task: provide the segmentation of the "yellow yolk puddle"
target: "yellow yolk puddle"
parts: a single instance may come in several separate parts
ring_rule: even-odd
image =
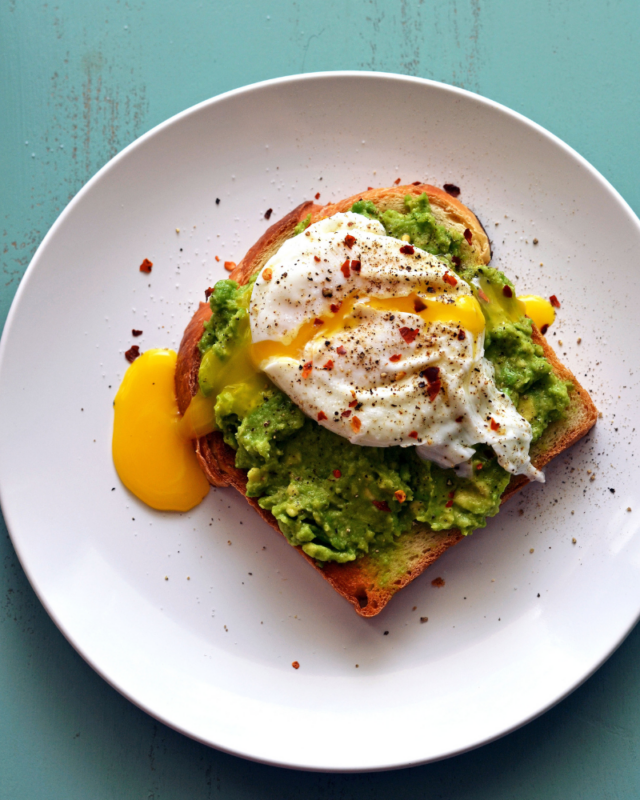
[[[457,296],[454,303],[444,303],[433,297],[424,297],[413,293],[404,297],[370,298],[362,305],[382,311],[417,314],[426,322],[440,322],[458,324],[476,336],[484,330],[485,320],[478,301],[472,296]],[[357,302],[361,302],[357,296],[345,300],[330,318],[323,317],[303,323],[294,338],[288,343],[269,340],[256,343],[251,346],[253,363],[258,366],[268,358],[277,357],[299,358],[306,344],[316,337],[326,338],[339,331],[351,328],[356,322],[354,318],[349,319]]]
[[[176,400],[174,379],[177,357],[175,351],[155,349],[147,351],[128,368],[114,402],[115,413],[112,446],[113,460],[120,479],[131,492],[148,505],[159,510],[187,511],[199,504],[209,491],[209,484],[198,463],[189,437],[192,431],[196,431],[204,418],[204,401],[198,401],[187,421],[181,420]],[[209,400],[208,418],[212,417],[211,401]]]
[[[555,319],[555,312],[553,307],[549,301],[539,296],[531,295],[524,295],[517,299],[524,304],[526,315],[531,318],[537,327],[544,333],[547,327],[551,325]]]

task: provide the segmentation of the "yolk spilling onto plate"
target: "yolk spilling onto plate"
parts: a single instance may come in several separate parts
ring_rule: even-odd
[[[211,402],[191,403],[190,414],[180,417],[175,394],[174,379],[177,357],[175,351],[156,349],[147,351],[128,368],[114,402],[115,413],[112,446],[113,460],[120,479],[131,492],[148,505],[159,510],[187,511],[199,504],[209,491],[209,484],[198,464],[190,439],[199,435],[199,428],[206,413],[211,418]]]

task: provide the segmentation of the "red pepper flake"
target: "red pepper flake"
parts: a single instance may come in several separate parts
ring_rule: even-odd
[[[338,302],[340,303],[330,305],[330,309],[332,313],[337,313],[341,307],[342,306],[342,302]]]
[[[513,292],[510,286],[506,285],[505,285],[502,290],[503,295],[508,298],[510,298],[513,296]]]
[[[455,420],[456,423],[462,423],[464,418],[462,415],[458,417]]]
[[[132,336],[137,337],[139,337],[143,332],[142,330],[132,329]]]
[[[369,191],[373,190],[373,187],[368,186],[367,189]]]
[[[493,419],[493,417],[491,417],[490,422],[490,427],[492,431],[496,431],[498,430],[500,426],[498,422]]]
[[[456,277],[450,273],[446,272],[443,277],[444,282],[451,286],[456,286],[458,281]]]
[[[303,365],[302,374],[303,379],[307,379],[310,375],[312,371],[313,367],[313,365],[311,361],[307,362]]]
[[[340,470],[338,469],[334,469],[332,475],[337,479],[341,478],[342,474]]]
[[[139,268],[139,272],[140,271],[144,273],[150,273],[152,269],[153,265],[153,264],[149,259],[145,258]]]
[[[489,297],[484,293],[482,289],[478,289],[478,295],[480,299],[487,303],[491,302]]]
[[[354,416],[351,421],[350,423],[351,427],[354,432],[354,433],[358,433],[361,429],[361,420],[356,416]]]
[[[457,338],[460,342],[461,341],[465,340],[466,336],[465,330],[461,329],[458,331]]]
[[[454,503],[453,499],[450,499],[445,505],[446,508],[450,508],[452,507]]]
[[[314,255],[314,260],[317,264],[318,263],[321,261],[320,257]]]
[[[440,368],[436,366],[430,366],[425,369],[423,373],[429,383],[433,383],[439,380]]]
[[[299,669],[300,665],[298,661],[293,661],[291,666],[295,669]]]
[[[400,361],[402,357],[401,354],[394,354],[396,355],[392,355],[389,359],[389,361],[395,363]]]
[[[324,411],[320,411],[317,416],[317,420],[320,421],[327,420],[327,416]]]
[[[561,306],[561,305],[556,295],[552,295],[549,299],[550,303],[554,308],[558,308],[558,310]]]
[[[130,349],[125,352],[125,357],[129,363],[133,363],[140,355],[139,346],[137,345],[132,345]]]
[[[456,199],[460,194],[460,188],[454,184],[448,183],[443,184],[443,189],[450,195]]]
[[[451,260],[454,266],[459,267],[460,267],[462,262],[461,261],[461,257],[453,255]]]
[[[545,335],[548,330],[549,326],[548,324],[543,324],[542,328],[540,330],[541,334],[544,335]]]
[[[358,401],[359,400],[355,399],[348,403],[349,407],[349,408],[353,408],[358,405]]]
[[[356,238],[350,234],[347,234],[344,240],[344,243],[347,247],[351,249],[355,243],[356,242]]]
[[[317,201],[320,197],[320,192],[317,192],[315,195],[315,198]]]
[[[236,267],[236,263],[232,261],[226,261],[225,260],[224,265],[225,270],[229,271],[229,272],[233,271]]]
[[[350,275],[350,260],[347,258],[343,264],[341,265],[340,269],[345,278],[349,279]]]
[[[264,217],[265,219],[269,220],[273,212],[273,210],[274,209],[270,208],[265,212]]]
[[[423,185],[421,181],[417,180],[419,181],[416,181],[412,182],[412,185],[416,186]]]
[[[394,182],[395,185],[399,185],[401,181],[401,178],[397,178]]]
[[[433,402],[440,392],[441,388],[441,382],[442,381],[438,380],[428,385],[427,392],[430,402]]]
[[[315,318],[314,321],[314,326],[321,326],[324,324],[324,320],[320,318]]]
[[[372,503],[374,507],[381,511],[389,513],[391,512],[391,510],[388,505],[386,501],[381,501],[373,500]]]
[[[351,413],[352,413],[351,410],[346,410],[340,413],[343,418],[347,418],[350,417]]]
[[[220,260],[219,256],[216,255],[215,258],[216,262],[219,262]]]
[[[409,433],[409,437],[411,438],[418,439],[418,432],[414,430]]]
[[[324,370],[332,370],[334,365],[334,364],[333,360],[329,359],[324,365],[322,368]]]
[[[340,355],[345,355],[346,353],[347,352],[345,347],[341,345],[336,348],[336,352]]]
[[[431,582],[432,586],[436,587],[437,588],[441,588],[445,586],[445,582],[443,578],[439,577],[437,577]]]
[[[265,268],[267,269],[263,270],[262,277],[265,281],[271,281],[273,276],[272,269],[270,268]]]
[[[414,304],[414,309],[416,313],[419,313],[427,308],[427,305],[423,302],[421,298],[419,298],[419,297],[415,299]]]
[[[405,502],[406,498],[406,493],[402,490],[397,490],[394,492],[394,496],[399,503],[401,504]]]
[[[415,250],[413,246],[409,244],[404,245],[400,247],[400,252],[403,254],[409,255],[414,254]]]
[[[351,263],[351,269],[358,274],[360,273],[361,269],[361,261],[359,260],[352,260]]]
[[[476,466],[476,470],[480,471],[483,467],[483,465],[482,463],[478,463]]]
[[[208,300],[214,290],[214,287],[208,287],[205,291],[205,300]]]
[[[413,343],[419,332],[419,329],[412,329],[405,326],[398,329],[401,336],[407,344]]]
[[[471,229],[466,228],[464,231],[464,237],[468,244],[471,245],[472,239],[472,234],[470,230]]]

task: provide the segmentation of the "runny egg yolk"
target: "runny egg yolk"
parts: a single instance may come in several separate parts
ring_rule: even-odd
[[[555,312],[553,307],[549,301],[539,296],[531,295],[524,295],[517,299],[524,304],[526,315],[531,318],[539,330],[544,334],[546,330],[555,320]]]
[[[130,491],[146,504],[158,510],[187,511],[199,504],[209,491],[209,484],[198,464],[190,439],[192,435],[198,436],[208,412],[208,420],[212,417],[211,400],[207,404],[205,399],[191,403],[188,414],[181,419],[176,401],[174,379],[177,357],[175,351],[160,349],[145,351],[128,369],[116,396],[114,404],[115,413],[112,446],[114,464],[121,480]]]
[[[330,315],[305,322],[289,343],[267,340],[252,344],[251,353],[254,364],[258,366],[268,358],[277,357],[298,358],[307,343],[317,336],[329,337],[339,331],[349,329],[355,322],[352,316],[356,303],[361,302],[368,307],[387,312],[406,313],[416,314],[426,322],[438,322],[458,324],[476,336],[484,330],[485,320],[478,301],[471,295],[456,296],[455,302],[447,303],[432,297],[412,293],[404,297],[370,298],[361,300],[358,296],[348,298]]]

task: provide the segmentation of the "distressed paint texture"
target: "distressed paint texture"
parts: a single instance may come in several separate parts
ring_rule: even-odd
[[[12,298],[37,245],[62,209],[88,178],[125,145],[165,118],[207,97],[252,82],[293,73],[338,69],[382,70],[441,80],[491,97],[529,116],[565,139],[607,176],[636,210],[640,210],[640,172],[635,151],[640,119],[639,48],[640,4],[631,0],[576,4],[568,0],[452,0],[446,3],[423,0],[327,0],[321,5],[298,1],[229,0],[106,0],[100,3],[60,0],[56,5],[32,0],[9,0],[0,5],[0,318],[3,324]],[[0,799],[199,798],[388,798],[623,798],[640,796],[640,632],[635,631],[613,657],[587,684],[542,718],[498,742],[446,762],[395,773],[355,776],[301,774],[244,762],[199,745],[145,716],[104,683],[66,643],[32,593],[3,526],[0,530]]]

